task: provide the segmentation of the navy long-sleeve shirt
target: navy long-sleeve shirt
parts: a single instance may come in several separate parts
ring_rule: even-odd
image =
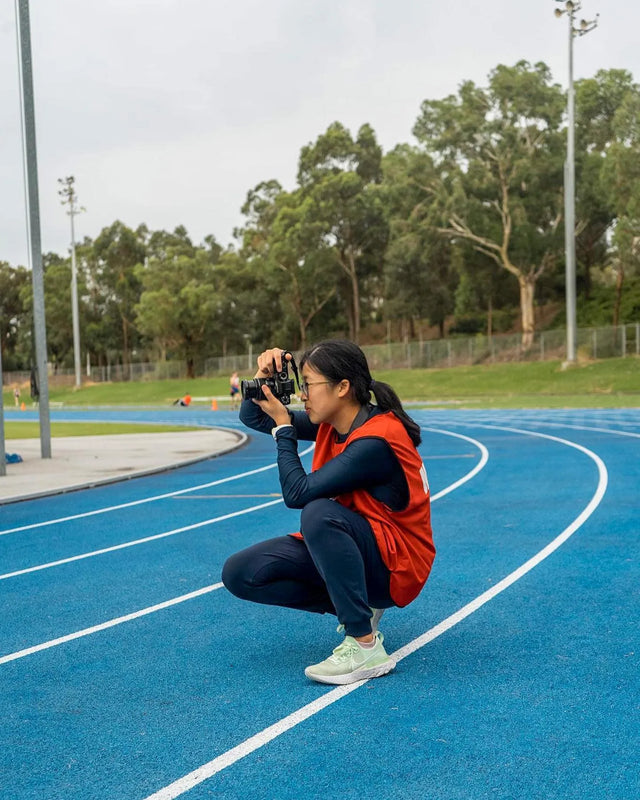
[[[331,497],[362,488],[393,510],[400,510],[407,505],[409,497],[408,487],[404,473],[390,445],[383,439],[376,437],[367,437],[358,439],[347,446],[345,450],[314,472],[306,473],[299,459],[297,445],[298,440],[315,441],[318,426],[311,422],[305,412],[289,411],[292,427],[284,427],[276,434],[279,476],[285,503],[289,508],[302,508],[313,499]],[[254,430],[270,434],[275,423],[257,404],[245,399],[240,408],[240,418],[243,423]],[[376,406],[370,405],[357,415],[352,430],[380,412]],[[339,441],[345,441],[348,434],[337,436]]]

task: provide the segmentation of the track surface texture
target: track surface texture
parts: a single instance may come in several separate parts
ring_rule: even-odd
[[[423,428],[422,454],[429,475],[437,558],[426,588],[408,608],[388,610],[381,622],[387,650],[398,658],[397,670],[386,677],[335,689],[306,680],[303,667],[325,658],[340,641],[334,617],[252,605],[233,598],[220,584],[221,567],[229,554],[261,539],[297,530],[299,514],[281,503],[272,438],[253,434],[246,445],[230,454],[157,475],[0,507],[0,688],[2,699],[0,797],[15,800],[201,800],[205,798],[285,800],[376,797],[409,800],[631,800],[640,796],[640,646],[640,409],[537,411],[410,411]],[[174,421],[176,414],[160,411],[111,411],[54,412],[53,419]],[[215,425],[241,430],[236,413],[217,412]],[[189,424],[211,424],[211,412],[189,410]],[[301,442],[302,462],[310,469],[312,448]]]

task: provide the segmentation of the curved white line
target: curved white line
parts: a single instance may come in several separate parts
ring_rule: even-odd
[[[607,488],[608,476],[605,464],[596,454],[584,447],[568,440],[536,432],[495,426],[484,426],[544,438],[559,442],[583,452],[595,462],[598,469],[599,478],[596,490],[589,503],[573,522],[557,537],[537,554],[493,587],[438,624],[391,655],[398,661],[408,656],[457,624],[514,583],[545,559],[579,529],[598,506]],[[149,796],[144,800],[172,800],[241,759],[368,682],[366,680],[335,688],[313,702],[306,705],[188,774]]]
[[[640,438],[640,433],[635,433],[627,431],[589,426],[582,426],[563,423],[557,423],[537,421],[529,423],[532,424],[548,427],[555,427],[566,428],[574,430],[579,430],[590,431],[636,438]]]
[[[66,642],[74,640],[157,611],[162,609],[191,599],[202,594],[222,587],[222,582],[213,585],[131,613],[22,650],[0,657],[0,664],[15,660]],[[183,528],[177,530],[111,548],[16,572],[0,576],[0,580],[62,564],[130,546],[177,533],[190,528]],[[432,497],[433,502],[454,490],[475,475],[481,467],[477,466],[461,479]],[[485,447],[478,441],[465,436],[447,431],[425,428],[425,430],[432,430],[466,440],[478,446],[483,454],[482,466],[487,463],[488,453]],[[212,523],[219,520],[265,507],[282,501],[280,499],[223,517],[208,521]],[[195,528],[207,523],[200,523]]]
[[[0,657],[0,665],[62,644],[118,625],[164,609],[222,588],[223,583],[216,583],[183,595],[131,613],[67,635]]]
[[[470,437],[460,434],[445,430],[421,426],[422,430],[434,432],[455,437],[469,442],[478,447],[481,453],[481,458],[477,465],[473,468],[464,476],[454,483],[439,492],[430,499],[434,501],[444,496],[473,478],[476,474],[482,470],[488,461],[489,457],[489,453],[486,447],[479,441]]]
[[[184,532],[196,529],[271,506],[283,502],[283,498],[260,504],[179,528],[112,546],[47,563],[0,575],[0,580],[5,580],[15,577],[55,567],[96,556],[124,549],[175,535]]]
[[[0,536],[21,531],[29,530],[110,512],[117,510],[185,494],[247,477],[277,467],[277,462],[268,465],[211,482],[206,483],[180,490],[137,500],[130,502],[102,508],[32,524],[12,528],[0,531]],[[303,451],[298,455],[303,456],[314,450],[315,443]]]

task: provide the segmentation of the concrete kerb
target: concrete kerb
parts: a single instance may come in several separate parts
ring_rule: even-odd
[[[244,432],[220,427],[207,427],[197,431],[162,433],[128,434],[53,438],[52,459],[41,459],[39,439],[12,440],[9,449],[22,455],[23,461],[16,464],[7,464],[7,474],[0,478],[0,506],[12,503],[99,486],[175,469],[230,453],[246,444],[249,437]]]

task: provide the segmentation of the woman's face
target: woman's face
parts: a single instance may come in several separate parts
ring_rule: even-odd
[[[333,384],[327,380],[326,376],[312,368],[308,363],[302,368],[302,384],[304,388],[301,393],[301,398],[304,402],[305,410],[309,417],[310,421],[316,424],[323,422],[331,423],[345,403],[341,397],[340,384]]]

